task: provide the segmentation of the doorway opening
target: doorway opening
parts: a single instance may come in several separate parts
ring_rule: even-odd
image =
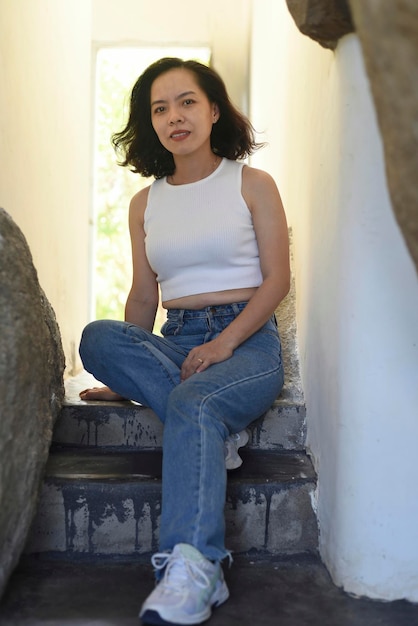
[[[94,114],[93,183],[92,254],[92,289],[90,309],[90,319],[108,319],[123,320],[125,304],[132,280],[131,248],[128,226],[128,209],[130,200],[133,195],[152,181],[131,172],[129,168],[119,167],[111,142],[112,134],[121,130],[125,126],[129,110],[129,99],[131,90],[139,75],[153,62],[164,56],[174,56],[186,59],[194,59],[209,65],[211,52],[209,47],[106,47],[98,49],[96,58]],[[159,308],[154,328],[158,331],[164,318],[164,311]]]

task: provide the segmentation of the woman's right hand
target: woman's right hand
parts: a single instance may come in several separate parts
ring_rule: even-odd
[[[109,387],[104,386],[102,387],[96,387],[83,390],[79,394],[81,400],[86,401],[116,401],[127,400],[123,397],[110,389]]]

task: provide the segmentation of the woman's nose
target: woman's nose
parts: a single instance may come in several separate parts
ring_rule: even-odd
[[[183,117],[179,111],[178,110],[174,110],[170,112],[169,120],[169,124],[172,125],[179,123],[183,121]]]

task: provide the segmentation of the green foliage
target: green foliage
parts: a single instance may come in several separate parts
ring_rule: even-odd
[[[128,210],[130,198],[147,182],[127,169],[117,166],[115,153],[111,144],[111,136],[124,126],[127,107],[124,103],[137,73],[132,78],[127,75],[126,68],[122,71],[119,57],[113,58],[109,54],[102,57],[97,67],[96,108],[95,197],[96,230],[95,253],[95,279],[96,319],[124,319],[124,308],[131,281],[131,251],[128,227]]]

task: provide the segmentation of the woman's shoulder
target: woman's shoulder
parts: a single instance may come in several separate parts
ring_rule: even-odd
[[[234,171],[242,170],[242,177],[243,183],[247,183],[251,185],[257,184],[266,185],[271,184],[275,185],[273,177],[264,170],[253,167],[248,165],[243,161],[224,158],[223,162],[225,170]]]
[[[148,201],[149,192],[152,185],[148,185],[140,190],[135,194],[134,195],[131,200],[131,206],[139,207],[140,206],[146,206],[147,201]]]
[[[152,185],[148,185],[148,186],[138,191],[131,199],[129,208],[130,214],[139,217],[143,217],[147,206],[149,193],[151,186]]]
[[[259,213],[265,213],[265,207],[269,205],[280,207],[281,203],[280,194],[274,178],[267,171],[247,166],[243,167],[242,190],[242,194],[250,210],[254,215],[256,211]]]
[[[274,178],[269,173],[264,170],[245,165],[243,168],[242,180],[243,188],[243,192],[247,191],[253,195],[259,193],[273,190],[277,188]]]

